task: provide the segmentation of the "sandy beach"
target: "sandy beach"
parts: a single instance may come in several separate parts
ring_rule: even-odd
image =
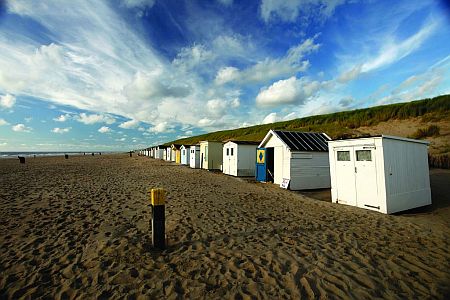
[[[450,295],[450,172],[446,170],[431,170],[433,206],[392,216],[327,202],[327,193],[302,193],[283,190],[276,186],[190,168],[144,157],[129,157],[125,155],[94,156],[29,158],[23,166],[15,159],[0,159],[0,298],[104,299],[109,298],[140,299],[154,298],[165,299],[285,299],[340,298],[369,299],[447,299]],[[167,189],[166,226],[168,248],[162,252],[151,249],[150,212],[148,190],[157,187]]]

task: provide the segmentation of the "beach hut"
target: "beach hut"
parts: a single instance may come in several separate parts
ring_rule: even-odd
[[[164,159],[165,147],[161,145],[159,145],[155,147],[155,156],[153,156],[157,159]]]
[[[185,165],[189,165],[190,163],[190,145],[183,145],[180,147],[181,157],[181,164]]]
[[[190,154],[189,156],[190,164],[189,164],[191,168],[200,168],[200,145],[193,145],[191,146],[190,147]]]
[[[165,160],[168,161],[172,161],[172,151],[171,147],[166,147],[166,156]]]
[[[172,152],[172,156],[171,160],[176,163],[180,164],[181,162],[181,152],[180,145],[176,144],[172,144],[171,146]]]
[[[228,175],[237,176],[255,176],[256,150],[259,143],[260,142],[238,141],[229,141],[224,144],[223,149],[223,173]]]
[[[270,130],[266,135],[258,147],[256,155],[256,178],[258,181],[271,182],[293,190],[317,189],[330,187],[330,178],[328,148],[327,142],[331,139],[324,133],[318,133],[287,131]]]
[[[200,141],[200,168],[211,170],[222,170],[223,152],[223,143],[216,141]]]
[[[381,135],[381,136],[328,141],[330,165],[332,202],[345,204],[389,214],[431,204],[431,195],[428,162],[428,142],[398,137]]]

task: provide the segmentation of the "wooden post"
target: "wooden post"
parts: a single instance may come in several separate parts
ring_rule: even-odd
[[[165,248],[165,190],[160,188],[155,189],[151,189],[151,194],[152,216],[152,243],[154,248],[163,249]]]
[[[68,159],[69,157],[66,153],[65,155],[65,159]]]

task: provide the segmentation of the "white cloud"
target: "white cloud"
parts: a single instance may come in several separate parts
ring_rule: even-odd
[[[167,122],[161,122],[156,125],[148,129],[149,132],[160,133],[172,132],[174,131],[172,126]]]
[[[283,122],[284,121],[292,120],[298,118],[297,114],[296,112],[292,112],[290,113],[283,118]]]
[[[439,24],[435,21],[431,22],[427,22],[425,26],[421,28],[418,32],[406,39],[400,42],[391,38],[380,50],[378,56],[369,61],[365,63],[361,66],[361,72],[368,72],[375,69],[391,64],[407,56],[419,48],[426,39],[434,32],[438,25]]]
[[[198,121],[198,126],[203,127],[207,127],[212,126],[215,122],[216,121],[207,118],[203,118]]]
[[[9,124],[5,119],[0,118],[0,126],[10,125]]]
[[[367,55],[359,60],[363,62],[352,66],[348,70],[343,72],[338,78],[338,82],[344,83],[356,79],[362,74],[386,67],[401,60],[420,48],[421,45],[435,32],[439,25],[439,21],[433,20],[424,23],[426,24],[414,34],[403,40],[399,40],[393,37],[392,34],[379,38],[384,42],[377,50],[378,55]],[[349,58],[352,62],[356,59],[351,57]]]
[[[115,139],[115,141],[119,141],[122,142],[126,140],[126,139],[124,136],[123,138]]]
[[[218,2],[226,6],[231,6],[233,4],[233,0],[217,0]]]
[[[87,125],[95,124],[96,123],[101,123],[112,124],[116,121],[115,120],[114,118],[108,115],[96,114],[87,115],[86,113],[80,113],[76,118],[77,121]]]
[[[298,79],[294,76],[290,78],[285,80],[280,80],[274,83],[269,87],[261,90],[257,96],[256,101],[257,105],[266,106],[274,106],[284,104],[288,104],[303,103],[309,99],[312,96],[322,87],[323,83],[315,81],[309,81],[304,78]]]
[[[98,132],[102,133],[106,133],[111,132],[111,129],[110,128],[106,126],[102,126],[99,130],[98,128]]]
[[[0,107],[7,108],[12,108],[14,105],[16,101],[16,97],[10,94],[5,94],[7,95],[1,95],[0,98]]]
[[[355,79],[361,74],[361,65],[357,65],[359,66],[356,66],[350,70],[342,73],[338,78],[337,81],[341,83],[345,83]]]
[[[261,17],[266,23],[274,19],[279,19],[286,22],[292,22],[296,21],[298,17],[302,15],[304,18],[313,17],[321,18],[323,20],[329,17],[333,14],[336,7],[345,3],[345,0],[274,0],[262,0],[260,9]]]
[[[124,122],[119,125],[120,128],[129,129],[137,127],[139,123],[139,121],[135,120],[130,120],[125,122]]]
[[[57,128],[53,128],[51,131],[51,132],[61,134],[69,132],[72,128],[70,127],[65,128],[61,128],[55,127]]]
[[[238,108],[240,105],[240,100],[239,98],[235,98],[230,101],[230,106],[233,108]]]
[[[16,132],[31,132],[32,130],[32,128],[30,127],[28,127],[23,124],[19,123],[20,124],[17,124],[13,126],[12,125],[12,130]]]
[[[63,114],[59,116],[58,117],[53,119],[54,121],[59,122],[66,122],[69,118],[70,120],[71,115],[69,114]]]
[[[265,124],[274,123],[278,121],[279,121],[279,119],[276,112],[273,112],[269,114],[263,119],[262,124]]]
[[[318,50],[321,44],[316,44],[315,41],[318,36],[318,34],[289,49],[284,57],[274,59],[272,58],[266,58],[243,70],[240,70],[234,67],[225,67],[219,70],[215,79],[216,84],[222,84],[233,81],[243,83],[253,82],[254,83],[270,81],[271,79],[294,75],[300,72],[304,72],[310,65],[309,61],[303,59],[306,55]]]
[[[186,69],[191,69],[214,58],[215,56],[212,51],[208,50],[204,45],[197,44],[190,47],[186,47],[181,49],[177,56],[172,62],[173,65]]]
[[[239,69],[232,67],[228,66],[230,67],[225,67],[220,69],[217,74],[215,80],[216,83],[219,84],[224,84],[228,82],[236,80],[239,76]]]
[[[287,115],[283,117],[279,116],[279,114],[275,112],[271,112],[273,113],[270,113],[263,119],[262,124],[268,124],[282,121],[286,121],[291,120],[297,118],[297,114],[296,112],[292,112]]]
[[[123,5],[124,5],[129,8],[137,8],[141,9],[148,8],[152,8],[154,5],[156,0],[122,0]]]
[[[31,122],[33,118],[31,117],[25,117],[24,120],[26,123],[30,123]]]

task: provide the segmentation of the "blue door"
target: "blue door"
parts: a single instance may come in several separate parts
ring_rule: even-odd
[[[267,180],[267,173],[266,154],[266,148],[257,148],[256,153],[256,179],[257,181],[266,182]]]

